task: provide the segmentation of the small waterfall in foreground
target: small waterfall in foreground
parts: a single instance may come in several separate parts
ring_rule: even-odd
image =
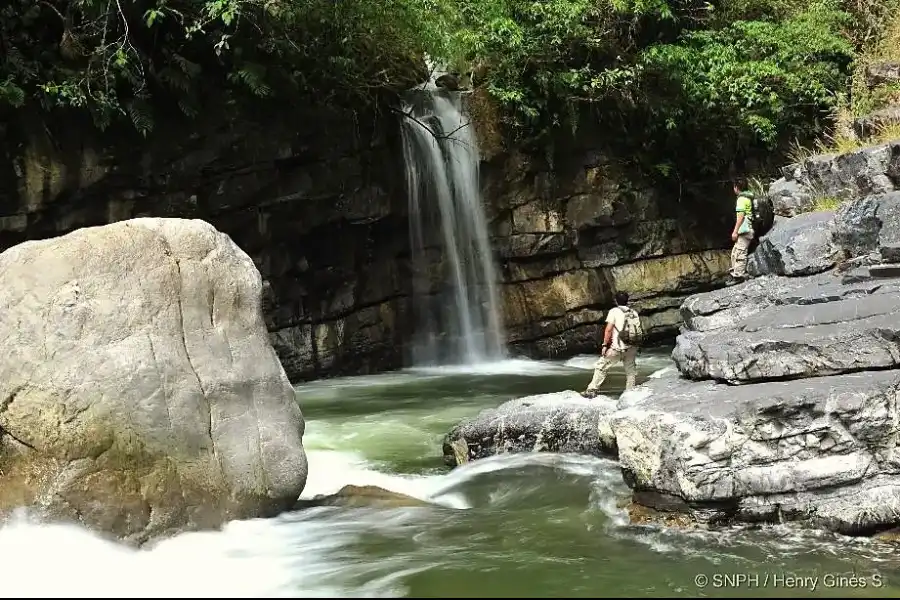
[[[440,90],[433,89],[412,91],[403,109],[413,118],[403,118],[402,126],[409,206],[411,248],[414,272],[415,310],[417,314],[414,360],[417,364],[469,364],[500,360],[506,357],[505,339],[499,309],[496,271],[491,250],[480,190],[479,171],[479,155],[476,138],[459,93]]]

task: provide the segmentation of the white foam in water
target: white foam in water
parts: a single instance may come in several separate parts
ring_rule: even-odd
[[[588,370],[593,370],[600,355],[578,355],[568,360],[564,363],[564,366],[574,368]]]
[[[371,469],[371,464],[360,455],[338,451],[315,451],[308,451],[309,477],[301,498],[306,499],[325,494],[334,494],[346,485],[373,486],[451,508],[466,509],[470,506],[462,496],[443,493],[443,486],[438,483],[444,476],[408,475],[390,474]]]
[[[362,586],[349,586],[336,576],[348,567],[340,551],[355,538],[356,533],[335,527],[334,523],[310,521],[292,522],[286,518],[232,522],[219,531],[185,533],[163,541],[154,547],[138,550],[105,539],[77,525],[43,524],[32,522],[22,513],[0,529],[0,564],[2,568],[1,597],[65,597],[88,598],[155,597],[173,598],[270,597],[395,597],[401,593],[390,578],[377,578]]]
[[[462,374],[485,375],[503,375],[508,374],[534,376],[543,376],[553,373],[563,373],[567,371],[558,364],[526,359],[508,359],[471,364],[413,367],[405,370],[408,372],[435,375],[458,375]]]
[[[395,561],[353,561],[346,551],[367,531],[403,526],[379,513],[356,514],[343,520],[318,519],[312,510],[274,518],[230,522],[220,531],[184,533],[139,550],[114,542],[77,525],[41,524],[21,511],[0,528],[1,597],[78,597],[89,598],[154,597],[180,598],[263,597],[397,597],[406,593],[397,587],[397,579],[423,568],[406,568],[400,556]],[[349,452],[309,451],[310,476],[302,498],[332,493],[347,484],[375,486],[454,508],[467,508],[464,497],[449,492],[443,477],[393,475],[371,470],[364,458]],[[356,586],[346,583],[356,575],[369,581]]]
[[[403,555],[377,560],[355,558],[350,551],[364,532],[403,527],[403,515],[387,516],[383,512],[353,513],[342,518],[324,517],[314,509],[273,518],[230,522],[220,531],[184,533],[142,549],[129,548],[75,525],[37,523],[21,511],[0,528],[1,597],[74,597],[78,598],[183,597],[211,598],[234,597],[395,597],[406,594],[398,582],[402,577],[428,567],[410,567]],[[548,454],[507,454],[466,464],[445,474],[433,476],[402,476],[373,471],[364,458],[348,452],[310,451],[310,477],[303,498],[332,493],[347,484],[373,485],[454,508],[467,508],[464,496],[454,492],[468,481],[488,473],[539,463],[586,476],[596,472],[598,458]]]

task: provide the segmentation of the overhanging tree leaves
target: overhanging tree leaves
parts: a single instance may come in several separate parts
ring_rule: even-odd
[[[0,9],[0,109],[13,110],[29,105],[89,111],[100,128],[124,119],[144,133],[174,108],[191,118],[212,102],[250,112],[269,99],[285,107],[302,102],[362,104],[383,102],[425,77],[423,56],[429,55],[473,76],[476,85],[485,87],[501,105],[512,135],[540,142],[578,124],[587,112],[627,154],[664,172],[715,172],[738,153],[771,151],[785,140],[817,132],[846,80],[856,49],[851,43],[871,38],[880,18],[862,5],[880,0],[475,0],[8,0]]]

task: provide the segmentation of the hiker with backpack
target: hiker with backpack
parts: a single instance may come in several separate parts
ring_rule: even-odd
[[[731,255],[731,266],[729,284],[735,284],[747,279],[747,266],[748,252],[754,236],[754,232],[752,223],[753,201],[753,194],[746,190],[742,190],[736,183],[732,188],[737,197],[736,206],[736,215],[735,224],[731,236],[732,242],[734,243]]]
[[[735,210],[736,214],[735,222],[731,235],[732,242],[734,243],[731,255],[731,267],[727,284],[732,285],[745,281],[748,277],[747,268],[748,255],[752,252],[754,243],[771,229],[774,221],[774,214],[770,200],[766,198],[756,198],[750,190],[742,190],[738,183],[734,183],[733,190],[737,197]]]
[[[600,359],[596,362],[593,377],[587,388],[582,394],[585,398],[593,398],[597,396],[610,368],[621,361],[624,367],[626,379],[626,391],[634,387],[636,379],[636,357],[639,345],[643,342],[644,332],[639,314],[635,310],[628,306],[629,296],[625,291],[615,293],[615,305],[607,314],[606,325]]]

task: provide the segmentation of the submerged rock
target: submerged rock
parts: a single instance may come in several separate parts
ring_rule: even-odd
[[[452,466],[465,462],[503,453],[544,451],[551,452],[566,452],[600,456],[615,455],[615,443],[606,419],[616,408],[614,399],[602,395],[588,400],[572,390],[556,393],[531,396],[509,401],[493,409],[488,409],[454,427],[444,438],[443,451],[445,462]]]
[[[361,507],[395,508],[410,507],[427,507],[435,505],[414,497],[375,486],[364,486],[346,485],[334,494],[318,495],[311,499],[298,500],[294,508],[298,510],[308,508],[326,506]]]
[[[622,396],[621,409],[611,418],[624,475],[642,504],[665,511],[681,510],[702,522],[803,520],[836,532],[851,534],[866,533],[896,525],[900,511],[900,455],[896,452],[900,436],[897,394],[900,389],[900,371],[874,372],[733,387],[712,382],[690,382],[675,376],[655,379]]]
[[[629,521],[632,525],[661,525],[667,527],[682,529],[690,528],[695,526],[696,522],[689,514],[682,512],[663,510],[658,510],[645,505],[639,504],[632,500],[625,503],[624,507],[627,513]]]
[[[23,505],[40,507],[49,517],[75,520],[137,543],[184,528],[214,528],[231,519],[273,515],[292,506],[305,486],[307,466],[303,445],[304,422],[293,391],[269,341],[261,310],[261,277],[250,258],[227,236],[201,220],[135,219],[106,226],[82,229],[58,238],[23,243],[0,254],[0,490],[0,510]]]

